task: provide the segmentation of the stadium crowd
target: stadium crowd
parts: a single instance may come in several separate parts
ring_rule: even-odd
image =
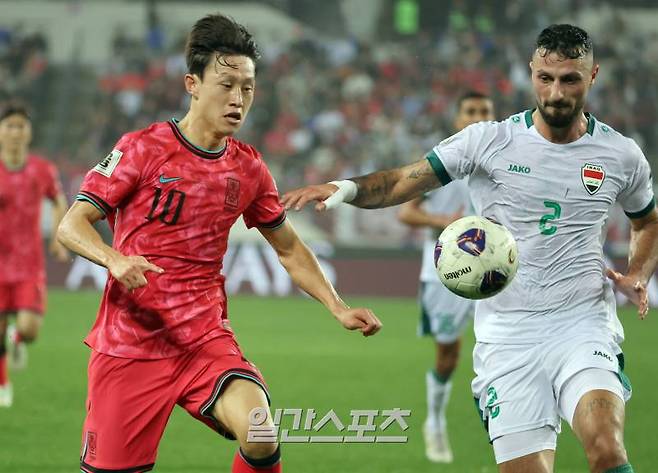
[[[259,148],[266,157],[281,189],[367,172],[383,166],[393,166],[415,159],[451,132],[451,112],[456,98],[466,90],[476,90],[492,95],[500,118],[533,105],[527,67],[533,37],[553,16],[558,3],[569,3],[575,19],[586,2],[546,2],[544,7],[525,8],[530,2],[508,2],[512,7],[471,12],[463,2],[455,2],[441,34],[429,31],[368,44],[345,38],[329,38],[304,32],[290,45],[265,44],[258,74],[257,100],[239,137]],[[88,93],[75,118],[80,141],[60,140],[57,149],[40,139],[34,144],[55,159],[63,171],[69,192],[74,193],[85,170],[109,151],[121,133],[180,115],[188,100],[180,79],[186,70],[183,53],[184,38],[165,33],[156,16],[151,16],[147,36],[137,39],[118,28],[111,46],[113,59],[102,71],[82,64]],[[589,100],[591,112],[638,142],[654,165],[658,156],[658,89],[645,85],[658,82],[658,33],[641,34],[612,9],[599,31],[592,31],[602,72]],[[19,29],[0,29],[0,98],[12,95],[26,96],[36,111],[36,127],[48,124],[38,117],[45,100],[43,83],[49,76],[48,44],[39,34],[25,34]],[[387,222],[390,215],[383,211],[370,216],[375,222],[380,214]],[[402,228],[392,239],[404,239],[409,235]],[[377,233],[389,225],[373,225]]]

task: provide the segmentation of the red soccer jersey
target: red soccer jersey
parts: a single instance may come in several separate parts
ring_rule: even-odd
[[[45,273],[42,235],[40,229],[40,221],[43,198],[54,200],[61,191],[61,187],[56,167],[51,163],[40,157],[32,155],[27,158],[25,166],[18,171],[9,171],[0,160],[0,236],[0,282],[5,283],[28,281],[39,283],[45,283]]]
[[[223,151],[209,152],[196,147],[185,138],[173,121],[153,124],[147,129],[124,135],[110,154],[86,175],[77,199],[90,202],[106,215],[114,233],[113,247],[125,255],[140,255],[165,270],[164,274],[146,273],[148,284],[131,292],[110,276],[106,285],[96,322],[85,341],[94,350],[117,357],[147,359],[168,358],[192,349],[227,330],[224,280],[220,272],[231,226],[242,214],[248,227],[277,227],[285,221],[285,212],[280,204],[277,189],[266,165],[257,150],[230,137]]]

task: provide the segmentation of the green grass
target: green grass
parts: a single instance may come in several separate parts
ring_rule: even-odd
[[[347,425],[350,409],[411,409],[407,444],[285,444],[283,450],[285,471],[305,473],[343,472],[358,473],[409,473],[413,472],[484,473],[496,471],[490,446],[474,410],[470,389],[472,332],[465,338],[463,362],[456,374],[448,418],[456,463],[447,466],[433,465],[424,460],[421,429],[425,413],[424,373],[434,357],[431,341],[415,336],[417,313],[414,300],[367,299],[349,300],[353,305],[362,304],[373,308],[384,322],[385,328],[378,336],[368,339],[342,330],[315,302],[300,298],[289,299],[233,297],[229,305],[233,325],[245,354],[260,367],[270,386],[274,408],[314,408],[322,416],[332,407]],[[77,472],[85,397],[87,349],[81,341],[94,319],[100,294],[91,292],[73,293],[50,291],[48,312],[41,339],[31,348],[29,370],[12,374],[15,391],[15,403],[12,409],[0,410],[0,472]],[[656,377],[658,370],[655,366],[658,313],[653,313],[643,323],[628,309],[622,314],[628,336],[625,346],[628,373],[634,385],[634,396],[627,409],[626,445],[637,472],[653,471],[656,456],[654,443]],[[220,438],[177,407],[162,441],[155,471],[175,473],[228,472],[236,445]],[[565,424],[564,433],[559,437],[556,472],[587,472],[584,455]],[[401,431],[393,426],[390,435],[399,435]]]

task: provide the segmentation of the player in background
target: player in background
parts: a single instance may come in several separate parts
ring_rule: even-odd
[[[457,365],[460,353],[460,337],[472,317],[474,309],[473,301],[457,296],[449,291],[439,280],[434,267],[434,253],[436,240],[443,229],[451,223],[471,211],[472,205],[466,180],[455,180],[444,189],[433,191],[422,197],[414,199],[401,205],[398,215],[400,221],[412,227],[424,228],[426,232],[423,249],[419,297],[421,316],[419,331],[422,335],[432,336],[436,343],[436,356],[434,368],[426,373],[427,416],[423,428],[427,458],[434,462],[452,462],[453,456],[448,437],[445,413],[452,387],[451,376]],[[456,105],[456,113],[453,124],[457,132],[474,123],[495,120],[493,101],[488,96],[471,90],[459,98]]]
[[[231,470],[235,473],[282,472],[279,446],[274,438],[261,442],[248,441],[250,423],[273,428],[266,385],[258,369],[243,356],[230,327],[221,268],[231,225],[242,216],[248,227],[256,227],[273,248],[294,282],[323,305],[343,327],[373,336],[382,325],[368,309],[351,309],[342,301],[322,271],[314,255],[296,234],[279,200],[278,190],[264,160],[254,148],[231,137],[243,125],[254,99],[258,51],[250,33],[243,26],[222,15],[209,15],[199,20],[191,30],[186,48],[188,70],[183,83],[192,100],[184,119],[158,123],[123,136],[109,155],[87,174],[76,200],[60,225],[58,237],[69,249],[107,268],[110,273],[95,324],[85,341],[92,349],[88,373],[88,397],[80,470],[90,473],[117,471],[144,472],[154,468],[158,444],[176,403],[220,434],[240,442]],[[106,216],[115,236],[111,247],[104,243],[92,225]],[[268,413],[250,420],[250,412]]]
[[[592,473],[632,473],[623,439],[625,406],[632,390],[624,371],[624,360],[620,345],[625,335],[617,314],[611,283],[635,304],[642,319],[649,312],[646,286],[658,263],[658,221],[649,163],[636,143],[584,111],[587,95],[599,72],[588,32],[571,25],[550,25],[539,34],[529,67],[537,108],[518,113],[501,122],[482,122],[468,127],[435,146],[422,160],[401,168],[377,172],[350,180],[308,187],[287,193],[282,200],[286,208],[298,209],[313,200],[320,211],[344,201],[363,208],[376,208],[400,204],[453,180],[467,177],[476,213],[503,223],[513,234],[519,249],[519,267],[515,278],[503,292],[476,305],[473,393],[488,431],[500,473],[552,473],[560,418],[568,422],[583,447]],[[610,210],[617,200],[632,223],[627,274],[606,270],[602,258],[602,230]]]
[[[11,367],[17,369],[24,368],[27,361],[26,343],[33,342],[38,336],[44,315],[46,292],[46,279],[42,237],[40,225],[43,199],[47,198],[53,202],[51,219],[53,226],[50,251],[58,260],[67,261],[67,251],[54,237],[56,228],[65,212],[67,205],[55,166],[40,156],[28,153],[33,131],[27,107],[18,102],[7,102],[0,110],[0,235],[0,338],[0,407],[10,407],[13,402],[13,392],[7,369],[8,340]],[[9,316],[16,316],[15,328],[7,341]]]

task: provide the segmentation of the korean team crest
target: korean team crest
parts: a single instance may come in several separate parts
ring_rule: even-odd
[[[598,192],[605,178],[605,172],[602,166],[586,163],[581,169],[581,178],[587,192],[591,195],[593,195]]]

